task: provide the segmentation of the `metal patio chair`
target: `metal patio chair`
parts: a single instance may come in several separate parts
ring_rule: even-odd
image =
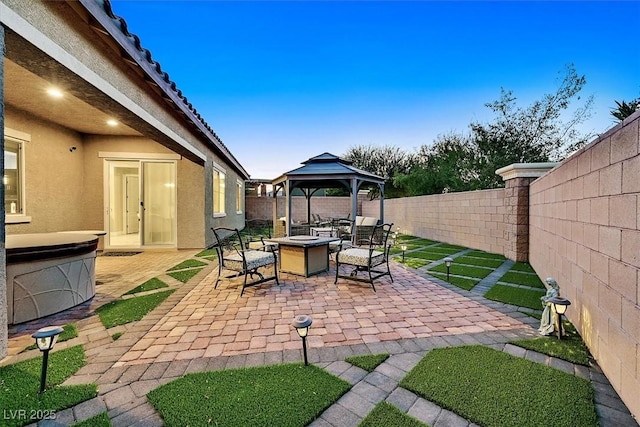
[[[277,271],[277,258],[273,246],[268,245],[262,250],[247,249],[241,238],[240,232],[237,228],[218,227],[212,228],[216,241],[213,247],[216,251],[218,259],[218,275],[214,287],[216,289],[222,275],[223,270],[230,270],[236,272],[223,278],[228,278],[244,276],[244,280],[241,295],[247,287],[255,286],[274,279],[279,286]],[[258,271],[259,268],[273,266],[273,275],[266,277]],[[258,280],[253,280],[254,275],[258,276]],[[249,275],[252,281],[246,281]]]
[[[388,242],[389,235],[392,228],[393,224],[383,224],[374,226],[367,245],[355,247],[344,247],[341,242],[335,255],[336,269],[336,275],[334,285],[341,278],[369,283],[376,292],[374,280],[386,275],[388,275],[393,283],[393,278],[390,271],[388,262],[391,245]],[[348,275],[340,275],[340,266],[352,266],[354,270]],[[367,274],[362,277],[358,277],[358,272],[364,272]]]

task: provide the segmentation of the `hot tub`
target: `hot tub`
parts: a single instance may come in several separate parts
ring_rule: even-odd
[[[38,233],[32,234],[6,235],[6,242],[8,324],[16,324],[43,317],[71,308],[92,298],[95,294],[95,262],[98,236],[94,234],[74,233]]]

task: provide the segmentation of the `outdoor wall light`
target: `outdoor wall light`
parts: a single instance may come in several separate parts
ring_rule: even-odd
[[[405,261],[405,253],[407,249],[407,245],[403,245],[405,244],[401,245],[402,255],[402,262],[404,265]]]
[[[447,270],[447,282],[449,282],[450,272],[450,268],[453,261],[453,258],[449,257],[445,257],[443,260],[446,266]]]
[[[558,339],[561,340],[563,335],[563,329],[562,316],[566,311],[568,306],[571,305],[571,301],[567,299],[557,296],[551,297],[547,301],[553,305],[554,311],[556,314],[557,329]]]
[[[41,375],[40,393],[43,393],[45,389],[49,350],[53,348],[57,340],[59,334],[63,332],[62,328],[58,326],[48,326],[50,327],[41,328],[31,336],[36,340],[36,344],[38,348],[43,354],[43,359]]]
[[[308,330],[312,323],[312,318],[307,315],[299,315],[295,317],[292,325],[296,330],[298,334],[302,339],[303,347],[304,361],[305,365],[308,365],[307,353],[306,344],[306,338],[308,334]]]

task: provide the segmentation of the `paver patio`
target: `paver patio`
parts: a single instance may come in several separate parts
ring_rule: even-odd
[[[240,279],[222,282],[214,291],[215,270],[211,263],[185,285],[166,275],[167,268],[193,257],[197,251],[144,252],[130,257],[97,257],[97,296],[89,303],[45,319],[15,326],[10,331],[10,355],[2,364],[36,356],[37,350],[16,354],[32,342],[31,333],[44,325],[76,322],[80,337],[57,344],[56,349],[83,343],[89,362],[64,384],[96,382],[99,388],[98,397],[57,413],[55,424],[38,423],[44,425],[67,425],[107,410],[113,426],[162,425],[162,419],[146,399],[147,392],[188,372],[252,366],[301,360],[301,342],[290,324],[296,314],[310,314],[314,321],[309,334],[309,361],[351,382],[355,387],[314,421],[313,426],[356,426],[377,401],[387,400],[412,415],[437,427],[448,425],[473,425],[456,415],[397,387],[397,382],[429,349],[466,344],[484,344],[591,379],[596,393],[596,405],[602,426],[631,425],[635,422],[598,367],[586,368],[505,344],[510,340],[535,336],[536,321],[514,307],[487,300],[475,293],[464,291],[393,262],[391,266],[394,282],[386,278],[376,283],[377,293],[368,285],[341,279],[334,285],[334,270],[307,279],[285,273],[280,276],[281,286],[272,281],[250,289],[240,298]],[[96,308],[153,277],[158,277],[177,289],[169,298],[140,321],[106,330],[92,312]],[[393,356],[370,374],[345,362],[346,356],[388,352]],[[125,332],[120,339],[112,341],[113,332]]]

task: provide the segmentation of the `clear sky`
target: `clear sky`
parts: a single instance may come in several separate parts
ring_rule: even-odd
[[[271,179],[299,166],[302,161],[326,151],[342,156],[352,145],[396,145],[408,151],[433,143],[435,136],[453,131],[467,131],[470,121],[488,121],[492,116],[484,104],[499,98],[501,87],[512,90],[522,107],[556,89],[566,64],[574,62],[577,72],[586,76],[587,84],[582,94],[595,96],[593,115],[582,130],[600,134],[615,123],[609,112],[615,105],[614,100],[629,100],[640,97],[640,2],[552,1],[435,2],[431,1],[386,2],[380,1],[146,1],[112,0],[114,13],[126,19],[130,32],[138,35],[153,57],[253,177]]]

